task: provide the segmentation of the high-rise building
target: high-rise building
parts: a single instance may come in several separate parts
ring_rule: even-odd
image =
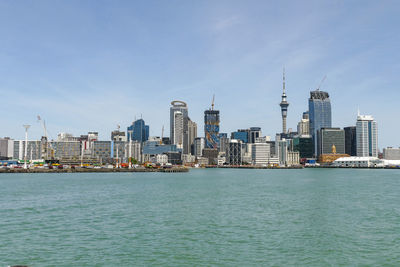
[[[279,104],[281,108],[282,122],[282,133],[284,134],[287,132],[286,127],[287,110],[288,110],[289,103],[288,103],[286,98],[287,98],[285,90],[285,70],[283,70],[283,90],[281,103]]]
[[[197,124],[194,122],[189,119],[191,118],[188,118],[188,125],[187,138],[187,142],[184,142],[186,146],[184,149],[183,154],[193,154],[192,151],[192,147],[194,143],[195,138],[197,138]]]
[[[357,156],[360,157],[378,157],[378,137],[377,124],[373,117],[369,115],[358,115],[357,118],[356,128]]]
[[[252,158],[252,164],[255,165],[267,165],[269,162],[269,158],[271,157],[270,152],[270,144],[265,142],[266,143],[256,143],[252,144],[252,150],[251,148]]]
[[[219,133],[219,152],[221,153],[225,153],[225,155],[228,148],[229,143],[229,139],[227,133]]]
[[[194,155],[197,157],[202,157],[202,153],[204,148],[205,148],[205,138],[201,137],[196,137],[194,141]]]
[[[331,154],[333,149],[333,147],[336,152],[334,153],[341,154],[345,154],[345,137],[344,130],[343,130],[339,128],[322,128],[317,132],[318,146],[318,156],[324,154]]]
[[[357,154],[357,145],[356,132],[356,128],[355,126],[352,126],[348,127],[344,127],[345,135],[345,154],[347,154],[351,156],[356,156]]]
[[[260,137],[261,137],[261,128],[259,127],[251,127],[249,130],[249,143],[256,143],[256,139]]]
[[[6,138],[0,138],[0,158],[7,159],[11,159],[13,158],[14,150],[14,140],[13,140],[8,137],[4,137]]]
[[[302,136],[306,135],[310,135],[310,127],[309,116],[308,112],[304,112],[301,121],[299,122],[297,127],[298,135]]]
[[[176,144],[179,148],[183,148],[184,146],[184,137],[188,130],[187,123],[188,125],[188,108],[186,103],[185,102],[176,100],[171,102],[170,113],[170,136],[171,144]]]
[[[242,142],[239,140],[238,140],[232,139],[234,140],[230,140],[226,157],[226,162],[230,165],[241,165],[242,163]]]
[[[134,121],[131,126],[127,127],[127,141],[130,141],[131,139],[134,141],[144,142],[148,140],[149,136],[149,126],[144,123],[146,122],[142,119],[137,119],[139,120]]]
[[[217,149],[219,146],[219,129],[220,117],[219,110],[214,110],[212,105],[212,108],[204,111],[204,124],[205,122],[204,129],[205,133],[206,145],[205,143],[206,148],[212,148]]]
[[[184,134],[184,120],[183,113],[180,111],[174,111],[173,116],[174,114],[174,118],[173,131],[174,132],[172,141],[177,147],[181,149],[183,148]]]
[[[332,128],[331,109],[331,102],[328,93],[318,90],[310,92],[310,97],[308,101],[309,107],[309,112],[310,134],[312,135],[314,146],[314,155],[318,154],[317,153],[317,131],[324,127],[327,128]]]

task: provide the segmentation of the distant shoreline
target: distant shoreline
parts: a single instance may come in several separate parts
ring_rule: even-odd
[[[152,172],[173,173],[188,172],[190,168],[180,167],[174,168],[167,168],[163,169],[149,168],[131,168],[133,169],[125,168],[115,168],[111,169],[105,168],[83,168],[53,169],[42,169],[38,168],[34,169],[0,169],[0,173],[105,173],[128,172]]]
[[[94,168],[56,169],[14,169],[0,169],[0,174],[5,173],[124,173],[135,172],[139,173],[150,172],[173,173],[184,173],[189,172],[190,169],[245,169],[247,170],[252,169],[256,170],[263,169],[277,170],[282,169],[387,169],[393,169],[400,170],[400,167],[352,167],[330,166],[299,166],[277,167],[246,166],[206,166],[198,168],[188,167],[176,167],[163,169],[161,168],[144,168],[146,169],[138,168],[112,168],[114,169],[102,168],[98,169]]]

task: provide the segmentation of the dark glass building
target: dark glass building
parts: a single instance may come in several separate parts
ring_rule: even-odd
[[[322,155],[323,154],[331,154],[332,152],[332,147],[335,146],[337,155],[338,154],[344,154],[345,152],[345,137],[344,130],[343,130],[339,128],[322,128],[318,130],[318,138],[317,136],[318,142],[318,156]]]
[[[314,155],[318,154],[317,153],[317,131],[324,127],[327,128],[332,128],[331,109],[331,102],[328,94],[329,93],[317,90],[310,92],[310,97],[308,102],[309,106],[310,133],[313,139],[314,147]]]
[[[127,128],[127,140],[129,141],[132,139],[134,141],[144,142],[148,140],[149,136],[149,126],[147,125],[145,125],[145,123],[143,119],[140,119],[133,122],[132,125]]]
[[[249,135],[247,131],[245,130],[239,130],[236,132],[232,132],[231,135],[231,139],[235,139],[240,140],[244,143],[248,143],[249,141]]]
[[[295,137],[293,140],[292,145],[293,143],[293,151],[298,151],[300,155],[300,158],[312,158],[313,156],[313,142],[312,137]]]
[[[344,127],[345,135],[345,154],[347,154],[351,156],[356,156],[357,154],[357,149],[356,130],[356,126],[351,126],[349,127]]]

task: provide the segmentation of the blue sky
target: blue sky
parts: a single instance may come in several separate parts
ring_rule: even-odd
[[[282,82],[282,67],[286,68],[286,85],[289,103],[288,128],[295,128],[307,106],[309,91],[316,88],[323,77],[328,75],[321,88],[331,94],[333,125],[339,127],[354,125],[358,107],[363,114],[373,115],[378,122],[380,147],[399,146],[399,117],[400,29],[400,1],[159,1],[2,1],[0,3],[0,95],[1,99],[0,136],[24,137],[23,124],[31,124],[30,137],[37,140],[43,132],[36,118],[37,114],[45,119],[51,137],[56,138],[58,132],[69,132],[77,135],[92,131],[99,131],[101,139],[109,139],[110,133],[119,123],[124,130],[137,117],[142,116],[150,126],[150,135],[161,135],[161,126],[165,124],[165,133],[169,133],[169,107],[172,100],[182,100],[188,102],[190,118],[198,123],[198,135],[203,136],[203,111],[211,105],[212,94],[216,97],[215,107],[221,111],[221,132],[230,132],[240,128],[260,126],[264,135],[273,135],[281,130],[280,101]]]

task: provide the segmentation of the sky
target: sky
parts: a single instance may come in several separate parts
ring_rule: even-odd
[[[187,101],[190,118],[198,124],[198,136],[204,136],[203,123],[204,110],[209,108],[215,93],[215,109],[220,110],[222,133],[255,126],[262,128],[262,134],[274,137],[281,129],[280,103],[282,90],[282,68],[286,68],[286,87],[288,98],[288,128],[295,130],[303,112],[308,109],[309,92],[316,89],[325,75],[321,88],[331,95],[333,127],[355,126],[357,113],[372,115],[378,123],[379,147],[399,147],[400,85],[400,1],[263,1],[208,0],[186,1],[105,1],[99,0],[81,1],[0,0],[0,137],[7,136],[17,139],[24,139],[24,124],[30,124],[29,139],[40,139],[43,129],[37,119],[38,114],[45,120],[50,138],[56,139],[59,132],[66,132],[78,135],[97,130],[101,140],[109,140],[111,131],[119,125],[124,129],[136,118],[142,117],[150,127],[150,135],[160,136],[164,124],[166,137],[169,133],[169,110],[171,100]]]

